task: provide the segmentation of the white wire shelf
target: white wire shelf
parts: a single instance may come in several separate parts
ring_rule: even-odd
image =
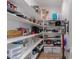
[[[33,49],[39,44],[43,41],[43,39],[39,39],[34,45],[28,46],[30,47],[26,50],[24,52],[20,59],[24,59],[30,52],[32,52]]]
[[[32,22],[27,19],[22,18],[18,16],[16,16],[16,15],[9,12],[7,12],[8,20],[11,20],[11,18],[17,21],[19,21],[30,25],[33,26],[43,27],[44,26],[36,23],[34,23]]]
[[[28,35],[29,36],[23,36],[12,38],[8,38],[7,43],[10,43],[22,40],[33,37],[39,35],[43,34],[43,32],[41,33]]]

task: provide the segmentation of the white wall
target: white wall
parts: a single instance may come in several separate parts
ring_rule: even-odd
[[[72,1],[70,0],[64,0],[62,7],[62,14],[63,18],[67,18],[68,21],[69,19],[69,34],[64,35],[67,37],[67,44],[66,49],[70,49],[70,52],[67,52],[66,50],[65,54],[67,59],[72,59],[71,55],[72,56],[71,52],[72,54],[71,50],[72,52]]]
[[[48,15],[49,19],[51,19],[52,13],[55,12],[59,14],[61,14],[61,9],[59,8],[55,8],[53,9],[49,9],[49,14]]]

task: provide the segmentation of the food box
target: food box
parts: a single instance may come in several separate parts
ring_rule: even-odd
[[[7,37],[10,38],[17,37],[22,35],[22,32],[20,31],[14,30],[10,30],[8,31],[7,32]]]

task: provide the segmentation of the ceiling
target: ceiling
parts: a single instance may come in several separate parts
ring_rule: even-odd
[[[60,8],[62,5],[62,1],[64,0],[28,0],[27,2],[31,5],[37,5],[41,7],[45,7],[52,8],[57,8],[55,7]]]

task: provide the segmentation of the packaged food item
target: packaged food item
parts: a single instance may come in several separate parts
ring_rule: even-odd
[[[53,42],[54,46],[61,46],[61,40],[54,40],[54,44]]]
[[[31,17],[30,19],[29,17],[29,21],[34,22],[32,23],[36,23],[36,19],[33,17]]]
[[[28,19],[26,15],[25,17],[21,12],[16,11],[15,14],[20,17],[26,19]]]
[[[15,6],[10,0],[7,0],[7,9],[9,12],[14,13],[15,12],[17,7],[16,8],[16,4]]]
[[[58,32],[58,30],[54,29],[53,28],[52,32]]]
[[[31,30],[31,33],[34,34],[39,33],[39,28],[35,26],[33,26]]]
[[[39,6],[33,6],[33,7],[38,14],[39,11]]]
[[[23,36],[26,35],[30,34],[29,29],[24,28],[20,27],[19,29],[18,27],[18,31],[21,31]]]
[[[61,26],[61,21],[56,21],[55,24],[55,26]]]
[[[31,18],[33,19],[33,23],[36,23],[36,19],[35,18]]]
[[[29,20],[30,21],[32,22],[32,19],[30,17]]]
[[[10,38],[17,37],[22,35],[22,32],[21,31],[13,30],[8,30],[7,33],[7,37]]]

